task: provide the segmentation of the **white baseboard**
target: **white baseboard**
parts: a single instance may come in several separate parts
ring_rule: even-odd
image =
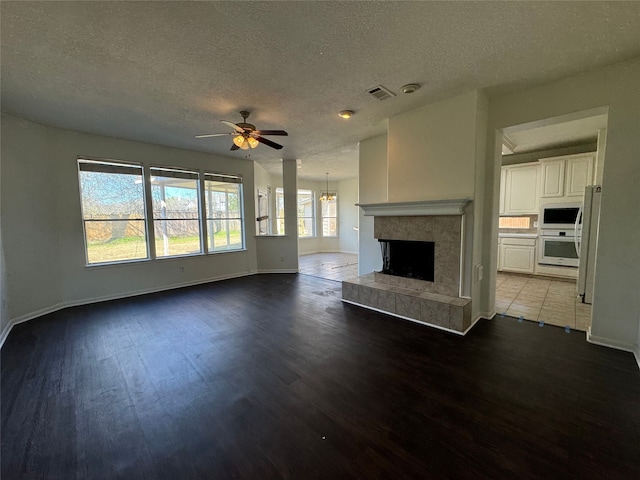
[[[481,312],[477,315],[478,319],[481,318],[483,318],[489,320],[493,318],[496,314],[497,312],[494,310],[493,310],[489,312]]]
[[[336,250],[324,250],[320,249],[322,250],[317,250],[306,252],[300,252],[299,256],[311,255],[315,254],[324,253],[330,254],[329,253],[339,254],[340,253],[358,255],[359,253],[358,251]]]
[[[599,336],[596,336],[591,333],[591,327],[589,327],[586,337],[588,342],[594,344],[619,350],[632,353],[637,363],[640,369],[640,346],[626,342],[622,342],[608,338]]]
[[[255,273],[260,274],[273,274],[292,273],[298,273],[298,269],[259,269],[255,271]]]
[[[587,341],[591,343],[616,349],[629,352],[634,353],[637,346],[634,344],[626,342],[622,342],[605,337],[598,336],[591,334],[591,327],[588,328],[587,335]]]
[[[11,321],[9,321],[0,334],[0,349],[4,344],[4,343],[10,332],[13,327],[14,323]]]
[[[259,272],[255,271],[250,271],[239,273],[208,278],[187,282],[183,282],[170,285],[114,294],[94,297],[64,302],[22,315],[13,319],[11,319],[0,335],[0,347],[1,349],[12,328],[16,325],[66,308],[113,300],[143,295],[192,286],[247,276],[253,275]],[[266,274],[272,272],[262,272]],[[296,273],[295,269],[292,273]]]

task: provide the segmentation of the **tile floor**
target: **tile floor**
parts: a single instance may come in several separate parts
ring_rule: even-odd
[[[300,273],[337,281],[341,281],[358,275],[358,254],[336,253],[318,253],[316,254],[301,255],[299,258],[299,271]]]
[[[591,322],[591,305],[582,304],[576,296],[576,286],[575,281],[564,281],[532,276],[502,273],[498,273],[496,284],[496,312],[515,317],[523,316],[525,320],[538,321],[542,320],[547,324],[560,326],[582,331],[587,331]]]

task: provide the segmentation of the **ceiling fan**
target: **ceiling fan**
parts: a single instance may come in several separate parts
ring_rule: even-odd
[[[221,122],[235,130],[229,133],[222,133],[198,135],[194,138],[204,138],[229,135],[234,135],[233,144],[230,150],[244,149],[243,150],[256,148],[260,142],[275,149],[282,149],[284,146],[262,137],[268,135],[288,136],[287,132],[283,130],[257,130],[254,124],[247,123],[247,119],[250,114],[248,111],[239,111],[244,121],[236,124],[222,119]]]

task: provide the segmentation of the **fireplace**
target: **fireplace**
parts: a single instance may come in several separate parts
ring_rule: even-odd
[[[455,199],[373,204],[357,204],[363,209],[365,217],[373,217],[373,238],[378,240],[382,253],[382,271],[361,274],[342,282],[342,301],[398,317],[463,335],[471,328],[472,303],[470,297],[470,279],[468,273],[470,269],[471,252],[470,237],[466,233],[472,230],[472,218],[464,213],[469,205],[469,199]]]
[[[379,239],[382,255],[383,262],[382,273],[385,274],[433,282],[434,278],[435,243],[426,241],[393,240]]]

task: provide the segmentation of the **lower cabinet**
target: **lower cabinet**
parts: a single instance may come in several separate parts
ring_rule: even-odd
[[[536,249],[536,239],[522,238],[499,238],[498,270],[524,273],[534,273]]]

